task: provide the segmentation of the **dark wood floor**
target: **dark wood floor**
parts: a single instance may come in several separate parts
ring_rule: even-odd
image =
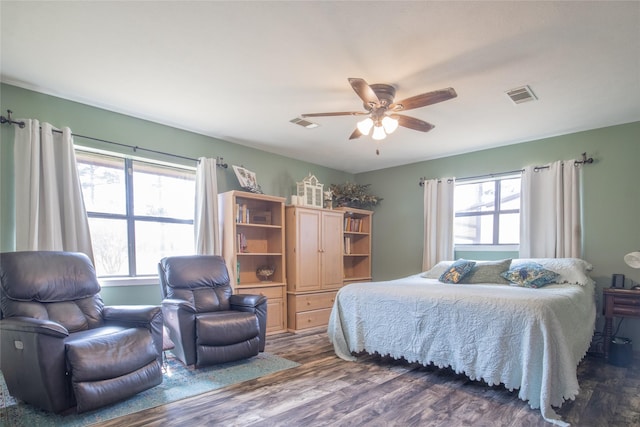
[[[212,425],[235,426],[420,426],[550,426],[541,417],[539,410],[533,410],[514,393],[498,386],[490,386],[456,374],[450,370],[425,367],[384,358],[369,356],[358,362],[346,362],[336,357],[324,330],[316,330],[300,334],[283,334],[269,337],[266,351],[300,363],[298,367],[102,423],[95,426],[189,426]],[[602,359],[588,356],[579,366],[580,393],[575,400],[566,402],[557,412],[574,426],[640,426],[640,368],[637,360],[632,367],[620,368],[605,363]]]

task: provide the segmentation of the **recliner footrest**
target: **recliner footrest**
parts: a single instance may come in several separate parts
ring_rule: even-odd
[[[68,363],[78,412],[85,412],[127,398],[162,382],[161,367],[151,334],[144,328],[131,328],[104,335],[83,337],[67,342],[66,346]]]

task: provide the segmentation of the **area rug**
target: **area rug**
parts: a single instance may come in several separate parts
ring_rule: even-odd
[[[24,427],[49,426],[86,426],[182,399],[213,390],[298,366],[299,364],[268,353],[260,353],[259,355],[246,360],[197,369],[188,369],[176,359],[169,355],[167,362],[168,367],[164,375],[162,384],[139,394],[125,401],[83,414],[56,415],[42,411],[22,402],[18,402],[9,395],[4,379],[0,372],[0,426]]]

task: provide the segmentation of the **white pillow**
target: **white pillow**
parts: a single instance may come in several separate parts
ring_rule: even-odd
[[[592,270],[593,266],[584,260],[576,258],[530,258],[526,259],[513,259],[511,265],[512,267],[525,262],[534,262],[542,265],[545,269],[553,271],[559,274],[556,283],[578,284],[583,286],[595,282],[589,277],[588,272]]]
[[[434,266],[430,269],[420,274],[420,277],[432,279],[439,279],[442,274],[455,262],[453,261],[441,261]]]

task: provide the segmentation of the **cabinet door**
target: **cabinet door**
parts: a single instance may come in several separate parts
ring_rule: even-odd
[[[324,289],[331,289],[340,288],[343,284],[343,236],[342,232],[343,226],[343,214],[340,212],[323,212],[322,217],[322,246],[321,250],[322,258],[322,283],[321,287]]]
[[[297,213],[296,230],[296,255],[295,253],[297,276],[296,291],[300,292],[320,289],[320,256],[321,246],[320,233],[321,229],[320,218],[320,212],[312,210],[298,209]]]

